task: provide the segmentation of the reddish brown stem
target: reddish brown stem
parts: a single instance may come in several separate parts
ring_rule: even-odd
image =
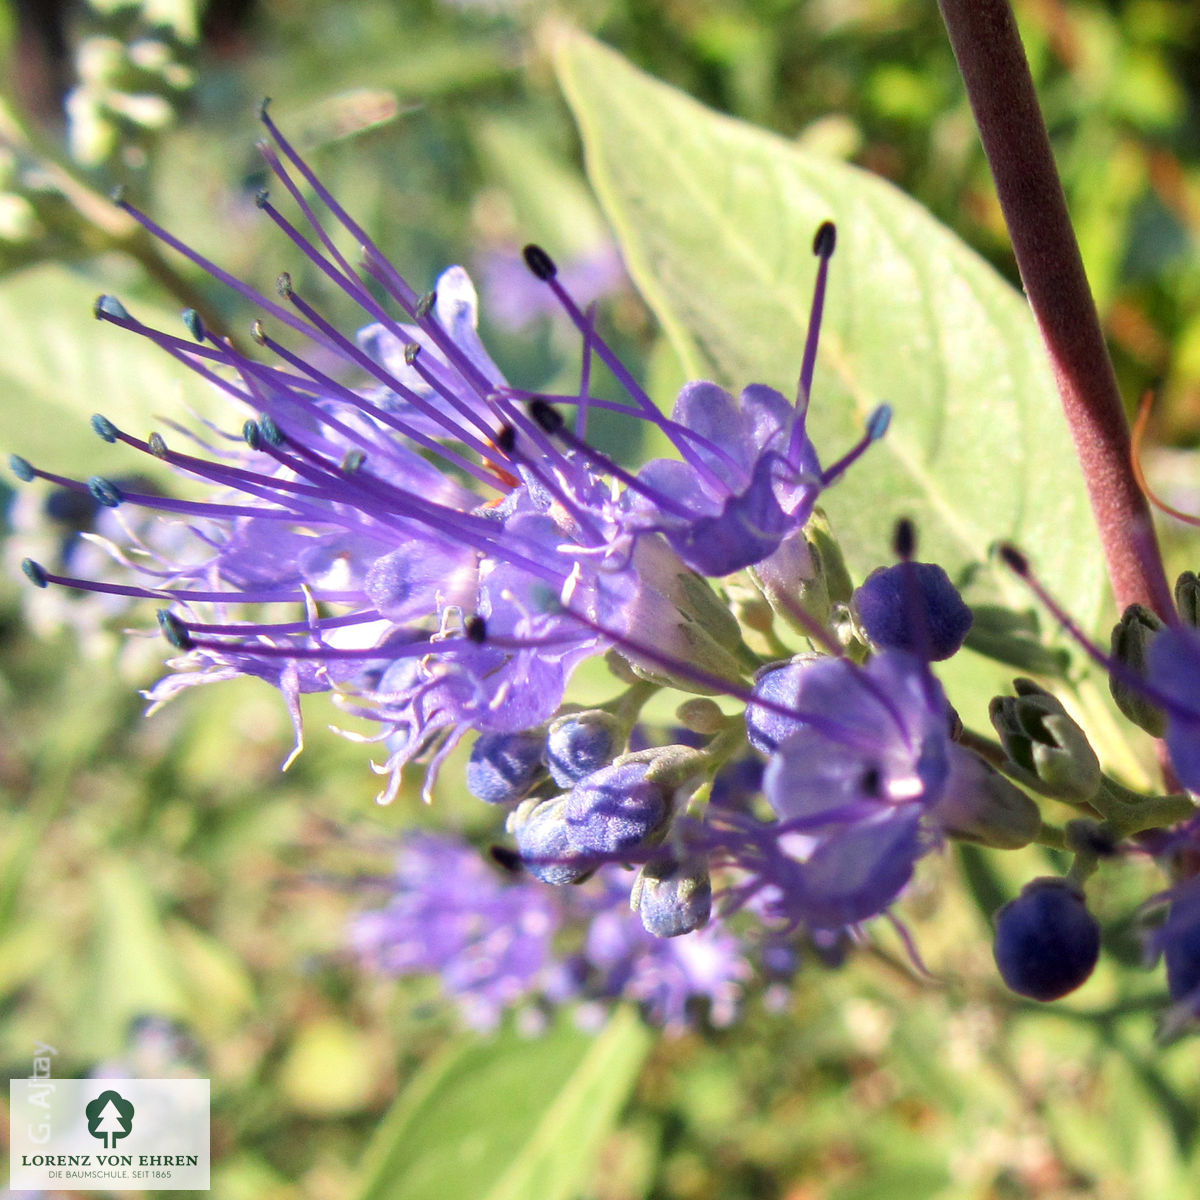
[[[994,178],[1025,290],[1046,347],[1086,481],[1118,607],[1140,602],[1166,619],[1172,614],[1172,602],[1148,506],[1132,471],[1129,425],[1087,280],[1028,65],[1008,0],[938,0]]]

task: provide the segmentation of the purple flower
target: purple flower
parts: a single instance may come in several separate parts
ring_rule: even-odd
[[[558,988],[561,968],[554,952],[554,940],[563,918],[549,890],[524,882],[506,882],[468,845],[450,837],[410,833],[398,857],[391,897],[385,907],[357,916],[350,933],[351,946],[366,966],[389,975],[436,974],[447,994],[456,999],[467,1023],[479,1029],[493,1029],[506,1011]]]
[[[973,615],[943,568],[937,564],[907,562],[875,570],[854,593],[853,603],[861,626],[872,643],[882,649],[902,650],[936,662],[949,658],[961,647],[973,621]]]
[[[767,910],[778,919],[826,930],[855,924],[884,911],[908,882],[917,858],[941,840],[936,813],[952,775],[970,784],[974,757],[950,741],[951,712],[940,687],[921,661],[892,651],[878,655],[864,668],[842,658],[801,659],[762,677],[757,694],[773,700],[784,696],[791,714],[779,722],[764,718],[764,704],[747,707],[752,739],[773,746],[764,774],[763,791],[779,821],[769,825],[745,814],[725,813],[714,823],[713,849],[729,866],[743,873],[742,897],[763,893]]]
[[[1200,630],[1183,624],[1161,629],[1151,641],[1147,657],[1147,676],[1154,703],[1162,708],[1166,716],[1165,740],[1175,771],[1183,785],[1193,792],[1200,792]]]
[[[554,717],[575,667],[616,644],[635,662],[645,646],[650,670],[666,662],[705,681],[739,679],[746,667],[726,649],[740,640],[734,621],[657,533],[627,530],[620,485],[632,477],[587,444],[586,364],[571,429],[552,403],[511,389],[479,340],[475,289],[460,267],[447,270],[430,296],[419,296],[338,204],[264,113],[273,145],[263,149],[268,164],[308,218],[315,236],[303,234],[262,193],[258,205],[302,253],[361,307],[371,322],[353,339],[339,332],[285,275],[276,302],[229,276],[125,203],[144,228],[259,307],[254,336],[267,361],[252,358],[186,313],[187,338],[148,328],[110,296],[97,302],[97,318],[149,338],[249,411],[242,440],[178,450],[157,433],[143,439],[98,416],[92,423],[101,439],[148,453],[215,488],[212,500],[175,499],[97,476],[85,484],[12,460],[21,479],[41,477],[107,510],[167,513],[187,532],[192,548],[175,556],[133,565],[133,581],[108,584],[28,561],[25,571],[38,586],[57,584],[170,605],[159,615],[164,632],[180,653],[149,697],[156,704],[189,687],[248,674],[266,680],[284,694],[301,745],[300,696],[330,690],[348,712],[374,720],[386,752],[384,801],[395,795],[406,763],[426,760],[426,795],[445,757],[466,733],[520,733]],[[630,419],[664,420],[564,289],[543,251],[526,254],[542,286],[585,334],[589,357],[600,356],[630,393]],[[342,257],[305,188],[365,250],[361,271]],[[274,336],[278,325],[309,341],[307,355]]]
[[[687,383],[676,401],[670,426],[663,426],[681,452],[682,459],[656,459],[643,468],[629,494],[629,528],[661,531],[688,566],[706,576],[722,576],[787,553],[784,544],[800,535],[822,489],[832,483],[870,444],[885,433],[891,411],[884,405],[871,416],[864,440],[834,466],[824,471],[804,428],[811,387],[829,263],[835,244],[834,227],[829,222],[820,227],[813,244],[819,267],[796,405],[768,386],[752,385],[737,400],[712,382]]]
[[[470,1025],[492,1029],[507,1011],[543,1002],[559,1004],[572,1000],[628,1000],[641,1005],[650,1021],[676,1031],[691,1025],[702,1010],[712,1025],[727,1025],[736,1016],[745,986],[754,973],[741,940],[719,925],[668,940],[648,934],[627,902],[628,872],[606,867],[593,882],[578,888],[546,889],[524,880],[500,877],[468,844],[450,836],[411,834],[400,851],[388,901],[383,907],[357,916],[351,929],[351,946],[365,966],[394,976],[435,975]]]
[[[479,264],[489,315],[500,325],[512,332],[525,331],[538,317],[561,316],[561,309],[531,275],[520,252],[494,250],[483,256]],[[619,252],[611,242],[604,242],[590,251],[565,260],[560,266],[560,277],[563,284],[580,305],[585,305],[612,294],[625,284],[626,276]]]

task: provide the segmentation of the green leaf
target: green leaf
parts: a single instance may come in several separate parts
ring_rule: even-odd
[[[510,1030],[487,1039],[472,1038],[425,1065],[399,1097],[368,1148],[362,1183],[355,1200],[441,1200],[448,1196],[472,1197],[476,1200],[568,1200],[582,1189],[594,1168],[595,1158],[632,1088],[653,1037],[632,1011],[618,1010],[601,1033],[592,1038],[563,1021],[539,1037],[529,1038]]]
[[[834,219],[839,229],[808,426],[825,463],[832,462],[856,441],[871,410],[883,400],[894,406],[892,429],[823,499],[856,576],[888,561],[894,520],[904,514],[918,521],[922,559],[941,562],[967,588],[970,600],[1030,603],[1027,594],[1002,572],[982,564],[996,539],[1021,543],[1050,586],[1086,625],[1097,617],[1103,567],[1083,483],[1034,322],[1021,297],[969,248],[895,187],[852,166],[815,156],[776,136],[715,114],[582,35],[567,34],[558,45],[558,73],[582,135],[590,178],[619,239],[629,269],[692,378],[708,377],[734,389],[760,381],[793,395],[799,370],[816,267],[811,241],[820,221]]]
[[[5,277],[0,283],[0,392],[0,450],[21,455],[54,473],[86,477],[96,473],[116,475],[131,472],[178,480],[158,459],[118,446],[105,446],[91,430],[89,419],[99,409],[120,427],[143,438],[166,417],[187,422],[188,408],[231,421],[240,415],[216,391],[147,340],[92,318],[92,306],[101,289],[86,277],[59,266],[42,266]],[[186,335],[178,314],[131,303],[131,313],[145,323]]]
[[[113,1054],[123,1046],[132,1020],[148,1014],[187,1019],[190,1007],[179,978],[178,965],[168,943],[151,889],[134,863],[111,855],[93,866],[91,874],[97,919],[94,937],[95,973],[91,994],[92,1004],[83,1041],[96,1055]]]

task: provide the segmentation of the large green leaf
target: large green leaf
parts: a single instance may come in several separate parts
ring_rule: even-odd
[[[895,407],[892,429],[823,499],[857,574],[888,560],[894,518],[907,514],[919,522],[923,558],[941,562],[960,580],[975,575],[969,597],[1023,599],[1020,589],[991,569],[973,572],[997,538],[1024,545],[1048,582],[1085,621],[1094,619],[1101,594],[1101,563],[1083,483],[1033,320],[1021,297],[980,258],[913,201],[885,182],[846,164],[816,157],[783,139],[711,112],[583,35],[565,35],[558,51],[558,72],[582,134],[590,177],[620,242],[628,267],[692,377],[710,377],[732,388],[762,381],[792,394],[800,363],[816,266],[811,241],[820,221],[835,219],[839,232],[811,407],[810,432],[825,462],[833,461],[859,437],[867,414],[882,400]]]
[[[470,1197],[474,1200],[567,1200],[584,1189],[594,1168],[595,1157],[629,1095],[651,1041],[651,1034],[632,1011],[618,1010],[598,1036],[590,1038],[563,1020],[540,1037],[529,1038],[511,1031],[486,1039],[472,1039],[426,1065],[401,1095],[368,1148],[362,1185],[354,1200],[442,1200],[446,1197]]]

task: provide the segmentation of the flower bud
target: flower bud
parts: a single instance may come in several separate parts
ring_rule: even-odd
[[[1174,599],[1180,618],[1184,623],[1193,627],[1200,627],[1200,581],[1195,572],[1187,571],[1179,576],[1174,589]]]
[[[531,875],[545,883],[558,885],[582,882],[593,872],[595,864],[587,861],[572,843],[565,813],[567,795],[547,800],[526,800],[509,816],[506,827],[515,840],[522,863]]]
[[[1082,891],[1062,878],[1042,877],[1027,884],[1018,897],[1002,907],[996,915],[995,960],[1005,984],[1015,993],[1043,1002],[1059,999],[1083,985],[1097,964],[1100,947],[1100,926],[1087,909]]]
[[[1001,849],[1016,849],[1031,844],[1041,827],[1041,811],[1032,799],[975,755],[964,752],[954,758],[951,774],[931,815],[948,836]]]
[[[800,535],[785,539],[775,552],[750,568],[758,587],[776,615],[799,632],[808,634],[807,626],[797,616],[798,609],[820,624],[827,624],[835,604],[848,602],[852,591],[852,585],[837,542],[833,537],[824,514],[817,508]]]
[[[566,797],[564,809],[571,845],[582,854],[618,858],[657,843],[667,833],[679,796],[690,793],[703,780],[707,761],[698,751],[680,745],[656,747],[619,756],[613,763],[579,780]]]
[[[546,761],[551,775],[559,787],[570,788],[578,781],[609,763],[619,748],[624,735],[620,722],[612,714],[594,709],[562,716],[551,723],[545,744]]]
[[[523,799],[547,776],[542,757],[545,743],[544,734],[538,730],[518,733],[485,732],[477,738],[471,752],[466,771],[468,791],[479,799],[495,804],[513,803]]]
[[[1075,804],[1088,803],[1098,790],[1102,779],[1099,762],[1085,735],[1057,698],[1028,679],[1014,680],[1015,697],[995,697],[989,707],[989,714],[1012,765],[1011,773],[1022,783],[1036,791]]]
[[[689,933],[704,926],[709,920],[712,902],[712,884],[707,865],[703,860],[693,860],[681,863],[672,856],[665,856],[645,864],[638,873],[630,895],[630,907],[639,914],[645,930],[654,936],[667,938]]]
[[[869,641],[879,648],[906,651],[934,661],[947,660],[961,647],[973,622],[971,611],[942,567],[931,563],[904,562],[875,570],[854,593],[853,606],[859,625]]]
[[[809,666],[822,660],[825,656],[814,654],[799,654],[789,661],[768,665],[757,675],[753,690],[755,695],[782,707],[794,706],[798,698],[802,676]],[[792,717],[778,711],[749,703],[745,715],[748,741],[756,749],[769,756],[787,737],[803,728],[803,723],[799,717]]]
[[[1137,604],[1128,606],[1112,632],[1111,656],[1136,677],[1144,677],[1149,648],[1152,642],[1165,627],[1162,621],[1149,609]],[[1161,737],[1165,729],[1165,716],[1161,709],[1152,704],[1141,689],[1133,682],[1113,674],[1109,679],[1110,691],[1117,706],[1127,718],[1154,736]]]

